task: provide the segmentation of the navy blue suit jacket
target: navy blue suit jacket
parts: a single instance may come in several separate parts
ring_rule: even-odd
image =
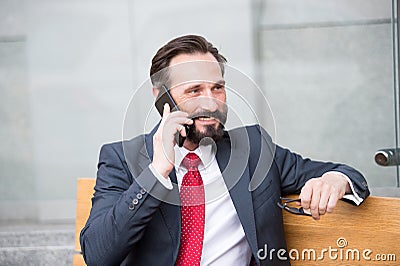
[[[149,134],[140,136],[128,141],[104,145],[101,149],[96,183],[90,216],[80,235],[80,239],[83,256],[88,265],[174,265],[178,255],[180,240],[180,206],[170,203],[180,199],[176,185],[172,191],[168,190],[158,181],[148,167],[152,160],[153,148],[152,141],[156,128]],[[348,166],[341,164],[312,161],[273,144],[268,134],[260,126],[249,126],[225,132],[223,139],[217,142],[217,161],[235,207],[254,257],[259,265],[290,265],[289,260],[283,261],[274,256],[261,260],[257,258],[257,251],[267,245],[269,249],[286,248],[282,211],[277,205],[281,195],[299,193],[307,180],[314,177],[319,177],[327,171],[338,171],[347,175],[351,180],[356,191],[362,198],[366,198],[369,194],[365,179],[359,172]],[[172,181],[176,182],[175,172],[171,171],[170,177]]]

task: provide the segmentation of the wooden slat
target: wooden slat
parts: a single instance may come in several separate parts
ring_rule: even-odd
[[[86,265],[84,261],[83,256],[80,254],[74,254],[73,257],[73,266],[86,266]]]
[[[322,216],[319,221],[315,221],[311,217],[294,215],[284,211],[284,223],[288,250],[297,250],[299,254],[298,260],[291,260],[291,265],[399,265],[400,257],[400,198],[369,197],[362,205],[357,207],[339,200],[333,213]],[[91,210],[91,200],[94,191],[95,179],[85,178],[79,178],[78,183],[76,214],[76,224],[75,247],[76,253],[73,258],[73,265],[86,265],[80,252],[79,234],[85,224]],[[362,253],[367,249],[371,250],[371,254],[366,254],[372,259],[369,261],[365,260]],[[377,254],[386,255],[386,261],[373,260]],[[312,254],[308,259],[308,253],[311,249],[315,250],[315,261]],[[337,239],[343,239],[340,243],[347,242],[346,246],[338,246]],[[291,256],[296,258],[296,253],[292,251]],[[268,247],[268,253],[275,247]],[[357,251],[361,257],[357,260]],[[292,194],[292,198],[299,197]],[[355,254],[354,260],[351,254]],[[327,250],[322,254],[323,249]],[[304,252],[304,259],[301,257]],[[277,256],[276,252],[272,255]],[[331,248],[331,254],[328,253]],[[289,257],[286,252],[285,256]]]
[[[319,221],[315,221],[311,217],[294,215],[284,211],[284,221],[288,250],[295,249],[299,252],[299,260],[292,261],[292,265],[311,265],[315,264],[332,265],[398,265],[400,258],[400,248],[399,244],[400,236],[400,199],[396,198],[370,197],[361,205],[357,207],[342,201],[339,201],[333,213],[322,216]],[[301,258],[302,251],[313,248],[316,252],[316,258],[320,257],[324,259],[312,261],[308,259],[308,253],[305,253],[305,261]],[[373,260],[376,254],[384,254],[387,258],[391,254],[395,255],[396,261],[379,261]],[[332,251],[331,259],[328,252],[321,255],[323,249],[329,250],[329,248],[338,250],[336,253],[338,256],[335,260],[335,251]],[[372,259],[368,261],[363,258],[362,252],[367,249],[373,252],[367,256]],[[357,254],[356,248],[360,254],[360,260],[353,260],[351,255],[352,249]],[[347,242],[346,247],[338,246],[337,239],[342,239],[341,243]],[[346,260],[346,252],[347,256],[350,260]],[[339,254],[343,254],[341,260]],[[297,254],[292,253],[294,257]]]
[[[91,205],[91,199],[93,195],[94,191],[95,179],[89,178],[79,178],[77,182],[77,192],[76,213],[76,217],[75,240],[75,252],[81,252],[81,249],[79,239],[80,232],[86,223],[90,213]],[[81,254],[74,254],[73,265],[85,265],[83,258]]]

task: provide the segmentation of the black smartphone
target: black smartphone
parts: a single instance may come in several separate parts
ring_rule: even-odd
[[[163,115],[163,110],[165,103],[168,103],[170,107],[171,112],[179,110],[179,109],[171,95],[168,89],[165,85],[161,85],[160,91],[155,102],[155,106],[161,116]],[[182,147],[185,140],[185,137],[181,136],[178,131],[177,133],[179,137],[178,140],[178,147]],[[189,125],[184,125],[186,133],[187,135],[189,131]]]

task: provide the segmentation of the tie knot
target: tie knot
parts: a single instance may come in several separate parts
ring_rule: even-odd
[[[198,167],[201,162],[201,159],[194,153],[188,153],[183,160],[182,163],[183,166],[190,171],[193,171],[198,170]]]

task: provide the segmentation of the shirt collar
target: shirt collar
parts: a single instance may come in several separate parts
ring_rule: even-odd
[[[178,145],[175,145],[174,149],[175,153],[175,157],[176,167],[180,167],[183,160],[186,155],[190,152],[192,152],[199,156],[201,160],[200,168],[201,167],[206,168],[215,158],[215,152],[213,148],[213,145],[209,145],[203,146],[205,145],[200,145],[199,147],[192,151],[190,151],[183,147],[178,147]]]

